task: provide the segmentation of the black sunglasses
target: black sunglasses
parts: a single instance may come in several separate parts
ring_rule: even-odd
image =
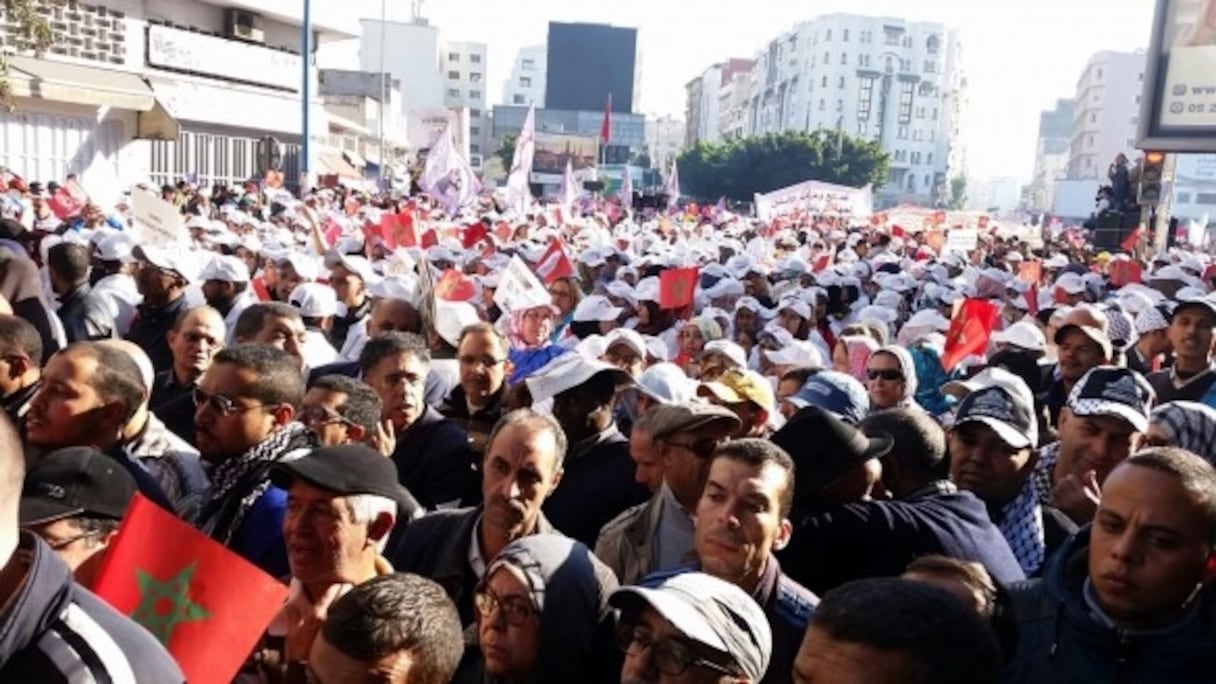
[[[867,369],[867,376],[869,380],[873,380],[882,379],[888,381],[894,381],[903,380],[904,376],[903,372],[897,369]]]

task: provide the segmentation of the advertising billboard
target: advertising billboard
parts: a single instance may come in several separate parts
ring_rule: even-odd
[[[1150,46],[1147,58],[1137,147],[1172,152],[1216,152],[1216,0],[1157,0]]]
[[[548,31],[545,106],[550,109],[578,111],[603,111],[610,93],[613,111],[620,113],[632,112],[637,45],[637,29],[594,24],[550,22]]]
[[[580,170],[596,166],[598,157],[598,141],[597,137],[553,133],[537,132],[535,136],[535,151],[533,161],[532,182],[541,183],[559,182],[565,170],[567,159],[571,162],[577,176]]]

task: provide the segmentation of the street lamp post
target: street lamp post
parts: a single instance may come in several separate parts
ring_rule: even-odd
[[[301,193],[307,190],[310,171],[309,163],[310,151],[310,63],[312,51],[311,0],[304,0],[301,42],[302,84],[301,91],[302,129],[302,140],[299,159],[300,187]]]

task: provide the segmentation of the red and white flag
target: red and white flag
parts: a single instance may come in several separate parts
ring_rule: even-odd
[[[560,278],[575,276],[575,269],[558,240],[553,239],[541,259],[534,270],[547,287]]]

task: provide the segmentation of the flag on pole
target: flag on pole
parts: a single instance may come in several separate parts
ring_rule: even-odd
[[[110,546],[93,590],[113,607],[148,629],[168,649],[190,682],[230,682],[286,598],[288,588],[236,554],[137,493],[126,514],[114,543]]]
[[[626,212],[630,211],[633,205],[633,191],[630,168],[626,165],[623,169],[622,174],[622,182],[619,197],[622,207]]]
[[[1140,242],[1144,231],[1143,224],[1135,228],[1133,232],[1128,235],[1122,242],[1120,246],[1123,251],[1131,253],[1136,249]]]
[[[678,206],[680,191],[677,162],[673,158],[671,172],[667,180],[665,191],[668,198],[667,203],[667,207],[670,212]]]
[[[466,160],[461,157],[454,144],[450,125],[445,127],[434,146],[429,151],[423,173],[419,181],[419,186],[428,194],[444,207],[448,214],[453,216],[457,214],[460,208],[471,202],[481,190],[481,184]]]
[[[575,276],[575,270],[565,251],[557,239],[552,239],[549,246],[535,267],[535,272],[547,287],[560,278]]]
[[[967,298],[957,309],[949,327],[941,363],[946,372],[952,372],[957,364],[968,356],[985,354],[990,336],[1000,315],[1000,309],[998,305],[983,299]]]
[[[513,158],[506,185],[506,193],[507,207],[518,207],[522,212],[526,210],[528,201],[531,197],[529,178],[532,170],[535,151],[535,107],[533,103],[529,108],[520,132],[517,138]]]
[[[558,202],[564,216],[573,216],[573,207],[581,193],[574,176],[572,166],[572,160],[568,158],[563,177],[559,191]]]
[[[607,146],[611,137],[611,118],[612,96],[609,92],[607,99],[603,116],[600,133],[600,141],[602,145]]]

